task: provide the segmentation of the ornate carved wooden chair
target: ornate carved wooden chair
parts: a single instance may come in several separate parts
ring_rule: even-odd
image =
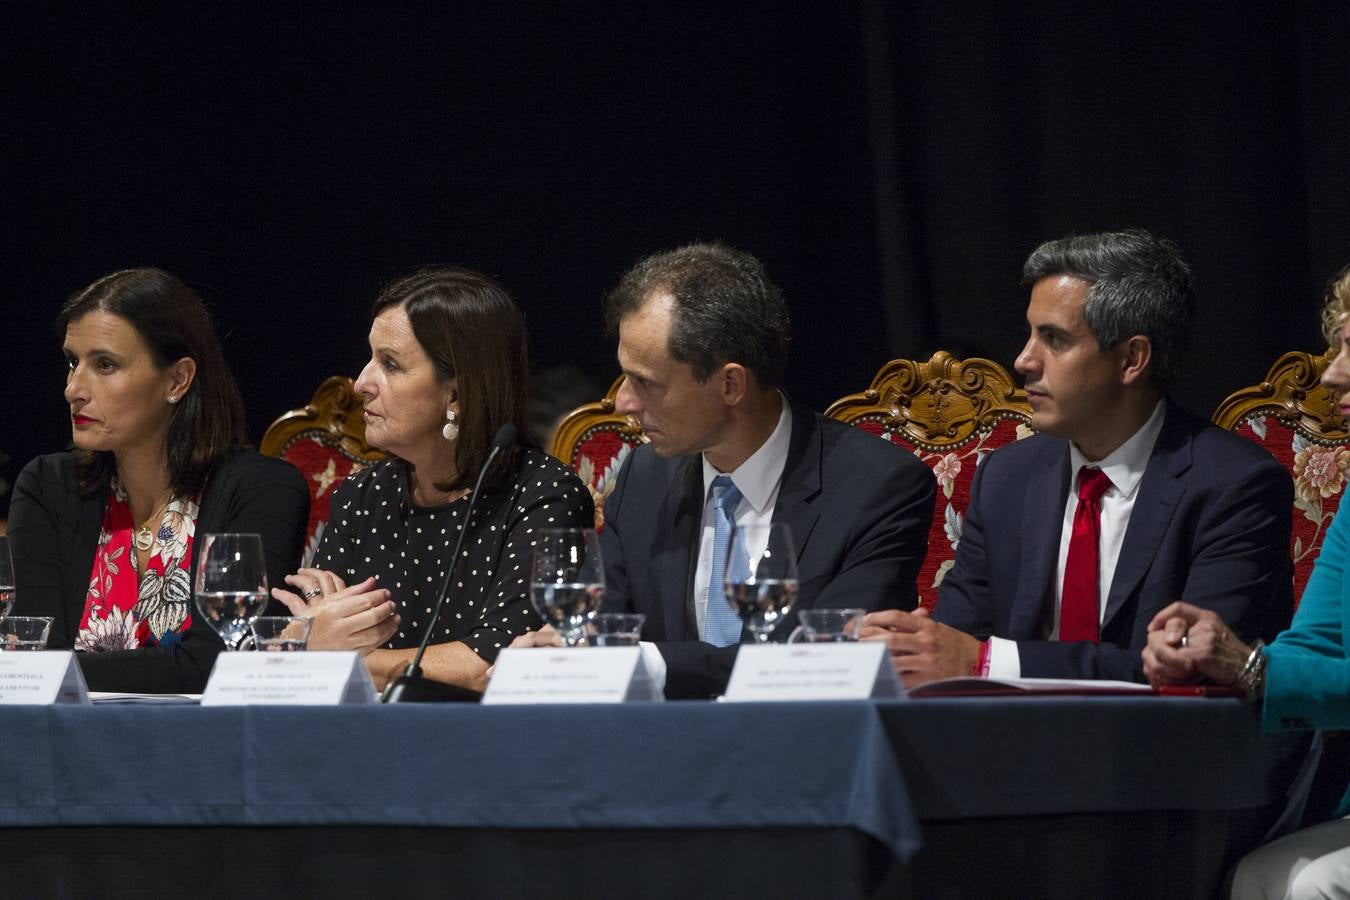
[[[827,416],[854,425],[911,450],[935,471],[940,493],[925,561],[919,573],[918,589],[922,605],[931,609],[936,602],[938,586],[953,564],[969,501],[969,491],[977,465],[987,453],[1030,434],[1030,408],[1026,394],[999,364],[983,358],[960,360],[940,350],[927,362],[898,359],[883,365],[867,390],[840,398],[825,411]]]
[[[355,394],[352,379],[344,376],[332,376],[323,381],[305,407],[288,411],[273,422],[263,436],[259,449],[263,454],[284,459],[296,466],[306,477],[311,496],[311,505],[306,534],[306,562],[317,547],[317,529],[329,519],[329,504],[333,490],[345,477],[365,465],[383,458],[383,453],[371,448],[365,441],[361,399]]]
[[[1294,567],[1294,591],[1297,604],[1310,575],[1323,538],[1343,494],[1350,457],[1350,436],[1338,411],[1335,392],[1320,385],[1321,375],[1335,355],[1334,348],[1319,356],[1302,352],[1287,352],[1273,364],[1262,383],[1236,391],[1220,404],[1213,417],[1214,424],[1262,444],[1290,473],[1295,485],[1295,494],[1291,550]]]
[[[595,525],[602,529],[604,521],[604,501],[612,491],[621,465],[633,448],[647,441],[636,421],[615,411],[615,397],[624,377],[620,375],[612,384],[603,398],[575,409],[560,421],[550,442],[549,451],[554,457],[571,466],[590,489],[595,503]]]

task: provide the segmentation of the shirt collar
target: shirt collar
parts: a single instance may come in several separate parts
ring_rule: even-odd
[[[1165,400],[1159,400],[1149,418],[1132,436],[1106,457],[1096,463],[1089,463],[1076,445],[1070,442],[1071,468],[1071,484],[1076,486],[1079,470],[1086,465],[1092,465],[1100,469],[1108,477],[1117,496],[1127,498],[1133,494],[1141,480],[1161,430],[1165,416]]]
[[[713,480],[721,474],[730,475],[733,483],[757,514],[763,515],[773,497],[785,470],[792,430],[792,412],[786,397],[780,393],[781,413],[775,429],[760,447],[736,469],[729,473],[719,472],[707,459],[706,455],[702,456],[703,479],[706,503]]]

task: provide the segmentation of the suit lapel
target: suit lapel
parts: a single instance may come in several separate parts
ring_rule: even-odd
[[[1068,487],[1070,460],[1067,441],[1057,441],[1048,444],[1042,455],[1043,467],[1030,474],[1023,505],[1021,575],[1019,584],[1015,586],[1014,602],[1010,613],[1009,636],[1015,639],[1042,639],[1046,633],[1047,612],[1054,589],[1063,519]]]
[[[819,517],[812,503],[821,491],[823,458],[823,440],[813,412],[795,405],[792,409],[793,422],[788,454],[772,518],[772,522],[788,524],[795,545],[799,569]],[[803,583],[818,573],[799,571],[799,576]]]
[[[1150,568],[1178,503],[1185,490],[1185,483],[1181,476],[1191,466],[1192,454],[1191,435],[1177,409],[1168,404],[1165,421],[1142,478],[1113,576],[1103,619],[1103,631]]]
[[[87,495],[75,495],[73,513],[68,520],[74,523],[75,537],[70,543],[70,557],[62,575],[64,597],[79,597],[78,603],[68,608],[64,626],[67,632],[68,646],[74,646],[88,593],[90,578],[101,532],[108,491],[106,487]]]
[[[702,518],[703,496],[701,457],[696,454],[680,459],[675,467],[659,514],[663,523],[664,546],[655,561],[655,585],[659,594],[667,641],[688,640],[694,619],[691,608],[693,570],[700,541],[699,526]]]

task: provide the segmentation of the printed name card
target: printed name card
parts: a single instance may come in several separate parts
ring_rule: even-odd
[[[842,643],[748,645],[740,647],[724,699],[730,701],[852,700],[904,696],[901,686],[883,642]]]
[[[368,704],[376,701],[374,686],[358,653],[351,651],[307,651],[303,652],[222,652],[218,656],[201,701],[202,705],[317,705]]]
[[[651,702],[664,700],[662,692],[653,682],[643,661],[641,647],[598,647],[594,648],[519,648],[502,650],[497,659],[482,703],[514,704]]]
[[[90,704],[87,688],[73,651],[23,651],[19,652],[0,652],[0,704],[27,704],[42,705],[58,703]]]

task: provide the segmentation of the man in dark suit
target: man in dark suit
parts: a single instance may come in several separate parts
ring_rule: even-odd
[[[739,642],[747,637],[724,599],[713,549],[719,527],[787,523],[798,555],[799,585],[796,607],[914,608],[917,598],[914,580],[925,553],[935,496],[934,478],[928,468],[897,446],[789,403],[780,390],[788,340],[788,314],[780,293],[755,257],[721,245],[697,244],[646,258],[624,277],[609,299],[606,319],[619,336],[618,359],[626,378],[618,393],[615,408],[637,419],[650,442],[631,453],[608,500],[601,541],[606,571],[605,611],[645,613],[644,654],[669,697],[705,697],[724,690]],[[548,628],[516,640],[517,645],[553,643],[557,638]],[[773,630],[773,639],[784,640],[796,624],[791,614]],[[723,526],[718,524],[719,497],[728,499]]]
[[[1014,366],[1025,378],[1037,435],[996,451],[977,470],[954,566],[942,583],[934,614],[886,612],[869,616],[866,637],[888,640],[894,663],[908,686],[959,675],[1094,678],[1140,681],[1148,623],[1157,611],[1178,598],[1219,613],[1243,638],[1270,637],[1288,623],[1293,604],[1289,541],[1293,495],[1290,476],[1265,450],[1180,410],[1165,395],[1190,331],[1195,305],[1190,271],[1172,245],[1139,229],[1051,241],[1030,254],[1023,279],[1033,286],[1027,314],[1030,335]]]

